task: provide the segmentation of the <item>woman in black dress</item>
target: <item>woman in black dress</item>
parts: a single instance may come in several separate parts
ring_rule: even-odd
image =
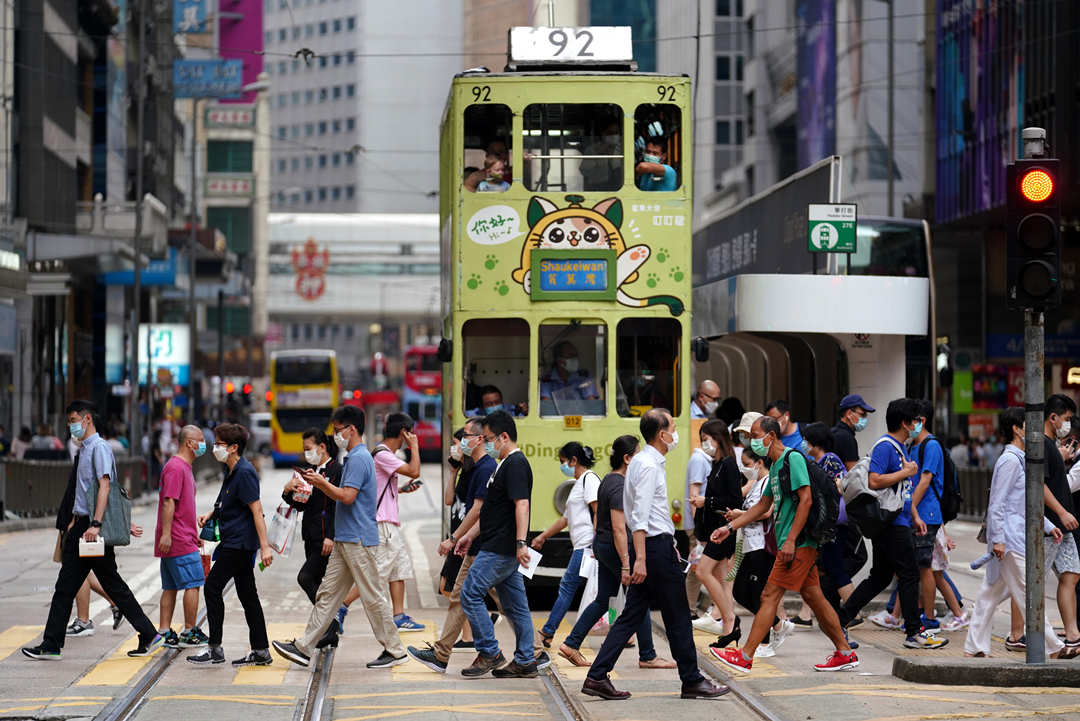
[[[284,487],[283,499],[295,508],[303,511],[301,527],[306,559],[296,580],[314,605],[318,589],[325,574],[330,556],[334,546],[336,502],[328,498],[323,491],[316,487],[310,487],[310,498],[298,492],[298,487],[306,484],[296,473]],[[331,447],[336,450],[323,430],[311,428],[302,433],[305,461],[334,486],[340,486],[342,464],[328,453]]]
[[[694,510],[695,536],[708,539],[714,531],[725,522],[723,514],[732,509],[741,508],[743,478],[733,452],[729,431],[722,420],[710,420],[701,426],[700,435],[702,449],[714,460],[712,470],[700,493],[689,500]],[[739,618],[735,615],[731,583],[725,580],[733,567],[736,544],[734,536],[719,544],[707,541],[697,567],[697,574],[713,602],[710,612],[693,622],[695,628],[719,635],[729,643],[741,639]]]

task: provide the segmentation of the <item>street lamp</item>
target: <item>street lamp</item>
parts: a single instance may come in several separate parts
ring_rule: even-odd
[[[190,420],[194,423],[196,398],[195,387],[195,375],[198,337],[195,298],[196,272],[197,184],[197,165],[196,160],[197,152],[196,131],[199,114],[199,101],[237,93],[260,92],[271,88],[271,83],[267,80],[259,80],[243,86],[238,90],[193,96],[193,114],[191,159],[190,206],[189,223],[190,227],[189,244],[189,298],[188,307],[190,327],[188,402],[189,406]]]

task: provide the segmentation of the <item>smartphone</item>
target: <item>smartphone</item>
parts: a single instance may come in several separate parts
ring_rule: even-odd
[[[680,556],[679,562],[681,566],[682,572],[687,575],[691,567],[691,562],[687,559],[682,559]]]
[[[294,467],[291,469],[302,476],[305,473],[307,469],[303,469],[299,467]]]
[[[419,486],[423,485],[423,480],[417,479],[407,484],[399,490],[403,492],[410,492]]]

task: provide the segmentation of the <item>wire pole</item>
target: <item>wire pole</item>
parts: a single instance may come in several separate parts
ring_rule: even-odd
[[[894,0],[889,0],[888,5],[887,40],[888,48],[887,73],[888,77],[887,90],[887,101],[888,105],[887,118],[888,151],[887,158],[887,190],[888,216],[894,217],[894,177],[895,173],[894,164],[894,60]]]
[[[198,394],[196,390],[196,371],[198,332],[195,297],[196,277],[197,219],[198,215],[197,196],[197,151],[198,147],[197,136],[199,97],[193,98],[192,139],[190,162],[191,179],[190,183],[189,248],[189,291],[188,306],[190,329],[188,400],[190,422],[197,423]]]
[[[130,371],[131,391],[129,395],[129,417],[131,424],[131,437],[129,441],[129,456],[140,456],[142,434],[139,404],[140,394],[138,348],[141,301],[141,239],[143,215],[144,119],[144,109],[146,97],[145,59],[146,33],[145,0],[139,0],[138,9],[138,66],[136,122],[137,128],[134,235],[133,242],[134,260],[133,283],[133,311],[130,330],[131,344],[131,364]],[[148,413],[151,406],[148,387]]]

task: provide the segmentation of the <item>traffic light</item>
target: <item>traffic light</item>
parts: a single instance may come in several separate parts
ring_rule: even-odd
[[[252,385],[249,383],[245,383],[242,387],[242,400],[245,406],[249,406],[251,403],[251,399]]]
[[[1007,217],[1006,221],[1007,261],[1007,308],[1040,310],[1061,305],[1061,251],[1058,159],[1027,159],[1016,161],[1007,167]]]
[[[230,395],[234,393],[235,387],[233,381],[227,381],[225,385],[226,394]]]

